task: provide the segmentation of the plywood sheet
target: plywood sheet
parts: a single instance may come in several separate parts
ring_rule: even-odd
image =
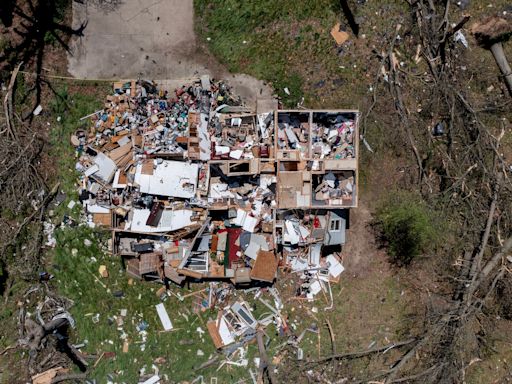
[[[217,328],[216,322],[215,320],[211,320],[207,322],[207,328],[209,333],[216,348],[219,349],[223,347],[224,345],[221,338],[220,334]]]
[[[273,251],[263,251],[259,250],[256,261],[251,271],[250,277],[254,280],[259,280],[269,282],[273,282],[275,277],[278,265],[278,262]]]
[[[106,226],[110,227],[111,223],[111,214],[109,213],[94,213],[93,216],[93,222],[97,225],[102,226]]]

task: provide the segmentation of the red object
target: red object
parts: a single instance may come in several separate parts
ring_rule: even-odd
[[[231,268],[232,263],[236,262],[240,259],[237,255],[237,253],[240,249],[240,247],[234,243],[236,243],[236,242],[239,238],[242,231],[242,228],[226,228],[226,229],[228,233],[229,255],[228,253],[229,267]]]
[[[319,228],[320,226],[320,220],[316,217],[315,216],[313,224],[314,228]]]

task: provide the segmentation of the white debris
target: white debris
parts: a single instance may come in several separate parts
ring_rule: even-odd
[[[34,115],[36,116],[40,114],[42,110],[43,109],[41,105],[40,106],[39,104],[33,112]]]
[[[456,42],[460,42],[465,48],[469,48],[469,45],[467,40],[463,33],[459,30],[454,34],[454,41]]]

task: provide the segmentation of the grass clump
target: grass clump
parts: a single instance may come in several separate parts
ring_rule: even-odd
[[[434,246],[439,241],[441,233],[441,227],[437,216],[418,195],[408,192],[394,192],[389,197],[382,200],[377,209],[376,216],[376,224],[379,230],[383,242],[387,247],[388,253],[394,263],[400,265],[408,265],[414,259],[425,251],[428,246]]]

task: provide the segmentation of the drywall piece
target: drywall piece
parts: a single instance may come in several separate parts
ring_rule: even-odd
[[[286,129],[285,127],[285,132],[288,139],[291,144],[295,144],[295,143],[299,142],[299,141],[294,131],[289,127],[287,127]]]
[[[94,205],[87,204],[87,212],[90,213],[102,214],[106,214],[110,213],[110,209],[96,204],[92,204]]]
[[[289,220],[285,220],[285,227],[286,231],[284,235],[284,241],[293,245],[294,245],[298,244],[300,240],[300,236],[299,235],[296,231],[293,222]]]
[[[291,262],[290,265],[293,271],[296,272],[305,270],[309,268],[308,262],[304,260],[297,257],[298,258],[294,258]]]
[[[230,147],[226,146],[215,146],[215,154],[217,155],[221,155],[230,153]]]
[[[152,175],[142,174],[142,164],[137,165],[135,176],[135,181],[140,187],[140,192],[155,195],[185,198],[193,198],[196,192],[198,177],[199,165],[195,163],[188,163],[176,161],[168,161],[164,160],[159,164],[155,168]]]
[[[162,323],[162,325],[165,331],[168,331],[174,328],[168,314],[163,303],[160,303],[155,306],[159,317]]]
[[[258,219],[253,217],[249,215],[249,213],[241,209],[237,209],[237,216],[233,221],[234,225],[241,226],[244,230],[252,233],[255,232],[255,228],[258,223]]]
[[[300,235],[303,239],[307,239],[309,237],[310,233],[310,232],[307,228],[302,225],[299,225],[299,229]]]
[[[220,232],[219,231],[218,236],[217,250],[223,252],[226,250],[227,240],[227,232]]]
[[[330,255],[328,256],[327,256],[326,260],[329,264],[329,273],[335,278],[336,278],[344,271],[344,267],[343,266],[334,255]]]
[[[160,377],[158,375],[154,375],[145,381],[139,384],[156,384],[160,382]]]
[[[116,171],[117,167],[114,161],[104,154],[99,151],[97,155],[94,159],[94,163],[99,167],[98,171],[94,173],[94,176],[108,183],[110,183]]]
[[[99,166],[95,164],[85,170],[84,175],[88,177],[99,171]]]
[[[233,336],[228,327],[227,323],[224,318],[223,316],[219,321],[219,326],[218,331],[224,345],[227,345],[235,342],[235,340]]]
[[[229,155],[231,159],[232,158],[238,160],[242,157],[244,151],[242,150],[233,150],[235,151],[231,151]]]
[[[254,260],[256,260],[258,253],[258,252],[261,248],[260,245],[255,242],[251,240],[251,241],[249,244],[249,245],[244,252],[245,256],[246,256]]]
[[[309,250],[309,261],[310,265],[314,266],[318,266],[320,265],[320,261],[322,244],[316,243],[311,246]]]
[[[310,292],[313,296],[319,293],[322,289],[321,283],[317,280],[310,284]]]
[[[127,229],[135,232],[152,233],[160,233],[174,231],[195,224],[191,219],[193,212],[192,210],[163,210],[162,215],[158,224],[156,227],[147,225],[146,224],[151,212],[149,209],[132,209],[133,217]]]

